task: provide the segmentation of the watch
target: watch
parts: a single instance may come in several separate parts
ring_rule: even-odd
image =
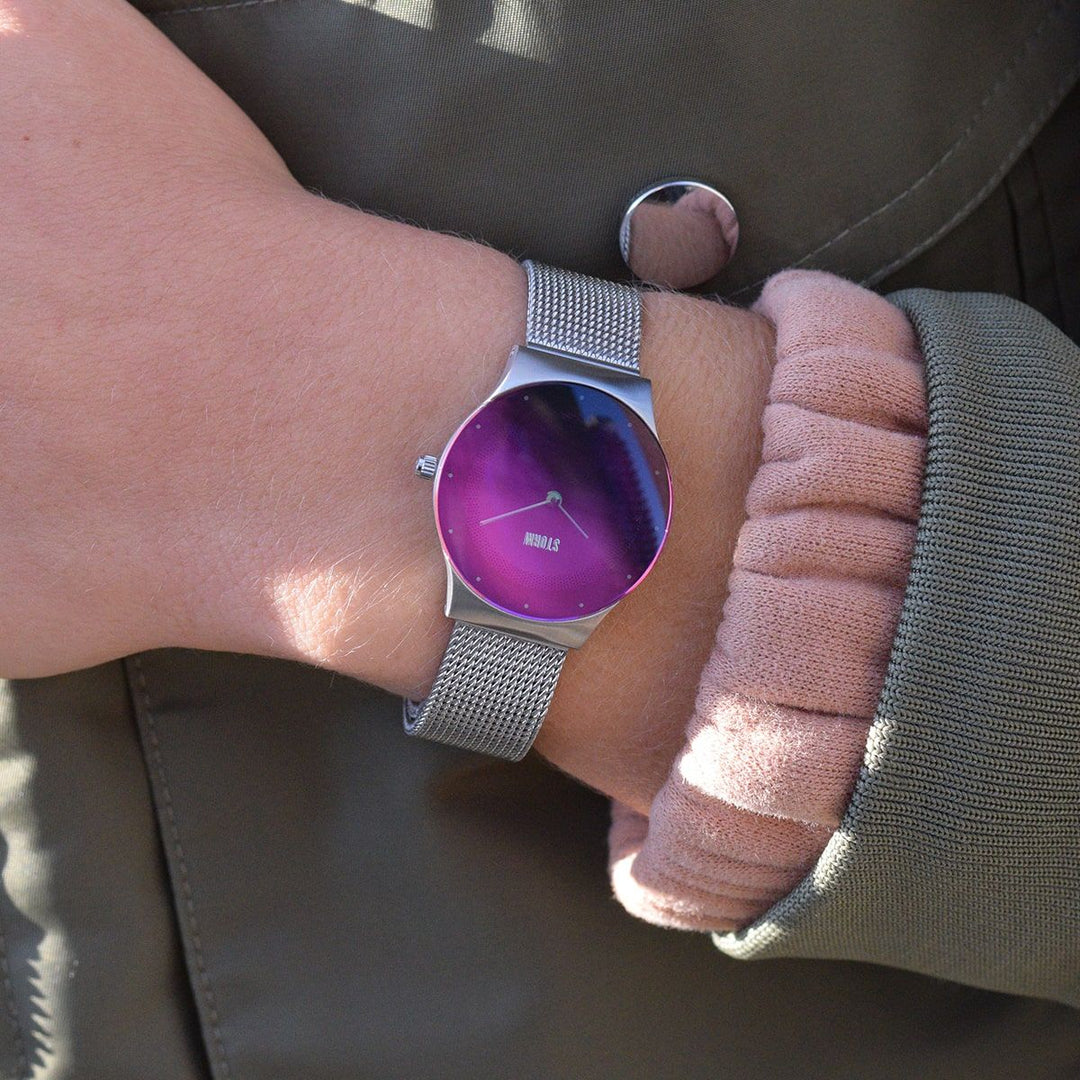
[[[439,457],[425,455],[416,463],[417,474],[434,481],[434,515],[447,570],[446,615],[454,621],[449,644],[428,698],[404,703],[404,722],[407,733],[517,761],[525,755],[535,739],[551,701],[567,650],[581,646],[608,612],[649,574],[664,544],[671,518],[671,478],[656,432],[650,384],[639,372],[641,305],[636,289],[526,260],[528,295],[526,341],[512,352],[501,379],[489,397],[460,425]]]

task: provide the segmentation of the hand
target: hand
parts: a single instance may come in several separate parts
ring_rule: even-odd
[[[18,676],[61,672],[158,643],[190,641],[202,585],[189,592],[209,530],[221,524],[211,505],[243,499],[238,485],[250,463],[222,438],[230,423],[243,423],[237,395],[271,396],[273,387],[242,367],[244,357],[277,346],[276,283],[252,270],[286,242],[272,211],[299,191],[281,160],[248,117],[124,0],[3,0],[4,30],[0,38],[0,373],[0,674]]]
[[[523,319],[524,272],[496,251],[336,206],[301,189],[269,143],[236,105],[125,0],[0,0],[0,294],[0,678],[54,674],[148,648],[174,644],[370,666],[373,676],[386,673],[374,660],[398,645],[398,634],[369,628],[364,613],[416,555],[401,514],[403,459],[417,442],[417,416],[438,441],[500,367]],[[433,356],[446,365],[432,380]]]

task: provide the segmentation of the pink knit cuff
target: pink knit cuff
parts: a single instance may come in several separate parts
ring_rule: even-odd
[[[610,838],[610,871],[615,894],[631,913],[664,926],[725,932],[751,923],[806,875],[838,826],[857,778],[896,627],[914,544],[925,449],[926,413],[922,360],[911,326],[901,312],[878,295],[821,271],[786,271],[769,280],[755,308],[776,324],[777,360],[763,417],[764,438],[761,464],[751,484],[715,647],[703,674],[683,749],[646,817],[615,803]]]

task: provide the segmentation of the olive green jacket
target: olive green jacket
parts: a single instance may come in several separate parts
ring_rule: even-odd
[[[656,178],[685,174],[715,182],[738,207],[743,235],[721,292],[740,303],[782,266],[819,266],[889,291],[913,320],[926,354],[931,433],[914,567],[862,775],[843,826],[808,879],[749,930],[717,940],[731,956],[789,958],[737,964],[696,937],[635,923],[611,901],[604,873],[605,802],[539,765],[481,766],[445,748],[403,740],[397,700],[321,670],[251,657],[165,649],[57,678],[0,683],[0,1074],[4,1077],[208,1078],[716,1078],[1053,1078],[1080,1073],[1080,892],[1080,351],[1080,91],[1080,2],[707,2],[628,0],[140,0],[138,5],[259,123],[303,183],[335,199],[484,240],[514,254],[616,277],[618,220],[627,198]]]

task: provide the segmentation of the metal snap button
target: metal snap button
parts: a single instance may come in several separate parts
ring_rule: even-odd
[[[633,274],[644,282],[680,290],[705,285],[727,265],[736,250],[739,233],[738,218],[730,200],[710,185],[692,179],[676,179],[655,184],[636,195],[625,210],[619,230],[619,244],[622,257]]]

